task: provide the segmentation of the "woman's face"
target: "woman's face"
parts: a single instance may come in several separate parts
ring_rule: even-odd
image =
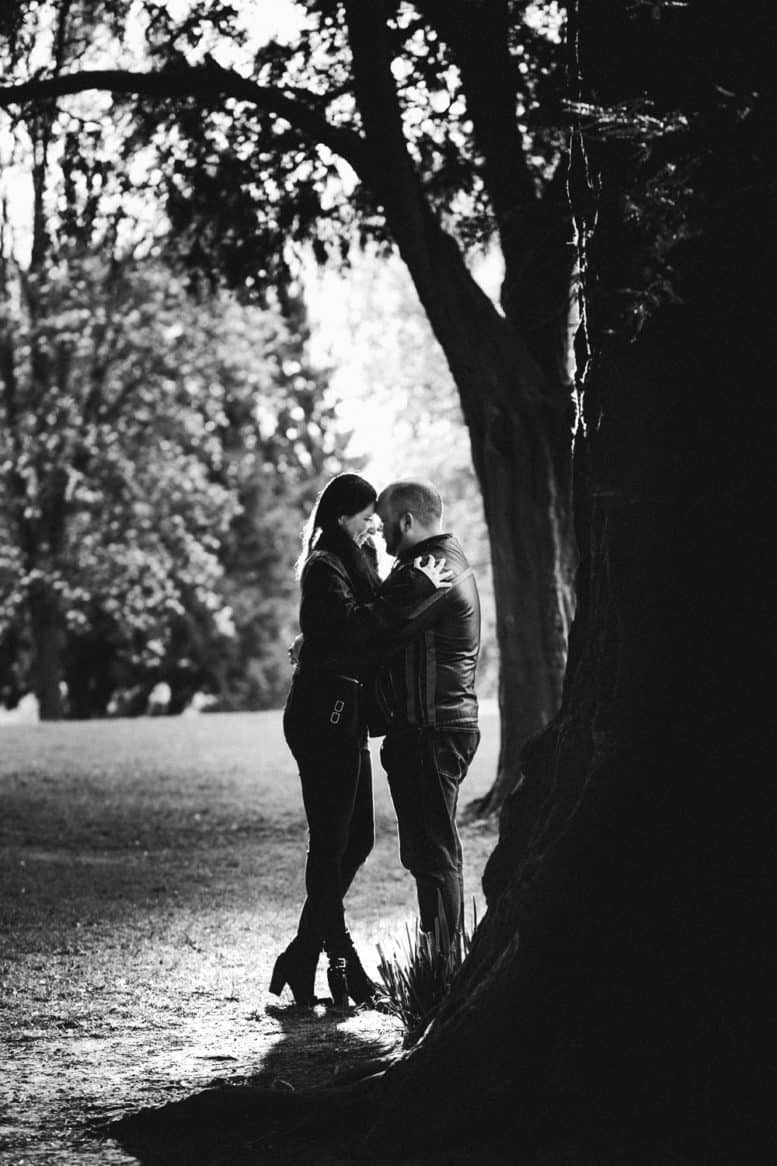
[[[341,526],[357,545],[361,546],[367,537],[375,531],[375,505],[372,503],[352,516],[343,515],[338,520]]]

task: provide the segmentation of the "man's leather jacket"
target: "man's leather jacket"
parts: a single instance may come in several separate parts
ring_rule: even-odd
[[[480,603],[474,576],[470,575],[458,584],[426,601],[429,605],[417,621],[420,629],[407,643],[403,633],[400,644],[380,667],[378,679],[379,702],[389,714],[390,728],[408,725],[455,729],[471,729],[477,727],[478,709],[475,687],[476,668],[480,642]],[[417,557],[431,554],[437,559],[444,557],[453,574],[453,584],[469,567],[463,548],[453,534],[441,533],[414,545],[398,557],[393,573],[401,570]],[[390,593],[392,575],[388,576],[384,589]]]

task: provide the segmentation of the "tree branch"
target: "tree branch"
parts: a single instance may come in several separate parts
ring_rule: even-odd
[[[433,330],[445,353],[457,383],[466,419],[472,434],[483,420],[482,364],[473,377],[473,352],[487,350],[496,382],[503,369],[530,368],[531,360],[519,332],[508,327],[469,270],[459,243],[445,230],[427,200],[406,141],[400,101],[391,68],[392,52],[387,33],[384,5],[356,0],[345,0],[345,14],[353,62],[354,87],[365,138],[371,152],[375,178],[372,189],[383,206],[385,218],[410,273]],[[524,379],[532,388],[537,378],[531,370]]]
[[[54,57],[54,71],[58,75],[65,61],[65,54],[68,19],[72,5],[72,0],[64,0],[58,15]]]
[[[286,120],[308,138],[326,146],[345,159],[362,178],[370,176],[365,141],[354,131],[331,124],[322,113],[317,98],[308,102],[258,84],[230,69],[224,69],[211,58],[207,64],[200,66],[176,66],[153,72],[137,72],[125,70],[86,70],[50,78],[38,78],[12,85],[0,86],[0,107],[5,108],[27,103],[35,103],[92,90],[108,91],[117,94],[176,99],[191,97],[231,98],[246,102],[267,113]]]
[[[499,228],[506,264],[520,257],[524,247],[526,230],[536,209],[537,196],[516,117],[516,73],[507,45],[508,18],[504,0],[491,7],[487,19],[478,6],[459,0],[421,0],[420,6],[429,22],[450,47],[461,72],[468,113],[472,120],[476,141],[483,158],[483,177]]]
[[[565,170],[560,171],[555,182],[548,184],[542,197],[536,192],[516,114],[517,76],[508,45],[508,12],[505,0],[490,5],[487,19],[480,6],[465,0],[419,0],[420,9],[451,49],[458,64],[478,150],[483,157],[482,176],[497,223],[505,266],[501,302],[507,316],[519,328],[546,371],[554,371],[547,388],[560,399],[563,414],[568,406],[569,292],[574,256],[571,221],[566,209]]]
[[[345,7],[346,21],[353,62],[354,89],[366,140],[371,150],[372,188],[377,199],[382,203],[388,224],[419,289],[420,261],[428,249],[426,236],[431,213],[407,147],[402,120],[401,109],[391,68],[391,57],[381,5],[364,3],[360,0],[347,0]]]

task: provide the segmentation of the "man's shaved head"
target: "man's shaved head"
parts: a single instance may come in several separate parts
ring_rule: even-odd
[[[433,527],[441,523],[443,514],[443,503],[440,493],[431,482],[420,480],[401,480],[389,484],[381,493],[380,498],[386,501],[396,515],[406,512],[411,513],[424,527]]]
[[[440,532],[443,512],[443,503],[439,492],[431,482],[420,480],[401,480],[390,483],[379,496],[376,508],[383,523],[383,530],[387,549],[390,554],[398,554],[422,540]]]

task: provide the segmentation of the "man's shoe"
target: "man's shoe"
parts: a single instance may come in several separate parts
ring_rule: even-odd
[[[374,1006],[380,992],[378,987],[367,974],[363,966],[353,943],[351,936],[347,933],[346,968],[346,975],[348,991],[355,1004],[367,1006]]]

